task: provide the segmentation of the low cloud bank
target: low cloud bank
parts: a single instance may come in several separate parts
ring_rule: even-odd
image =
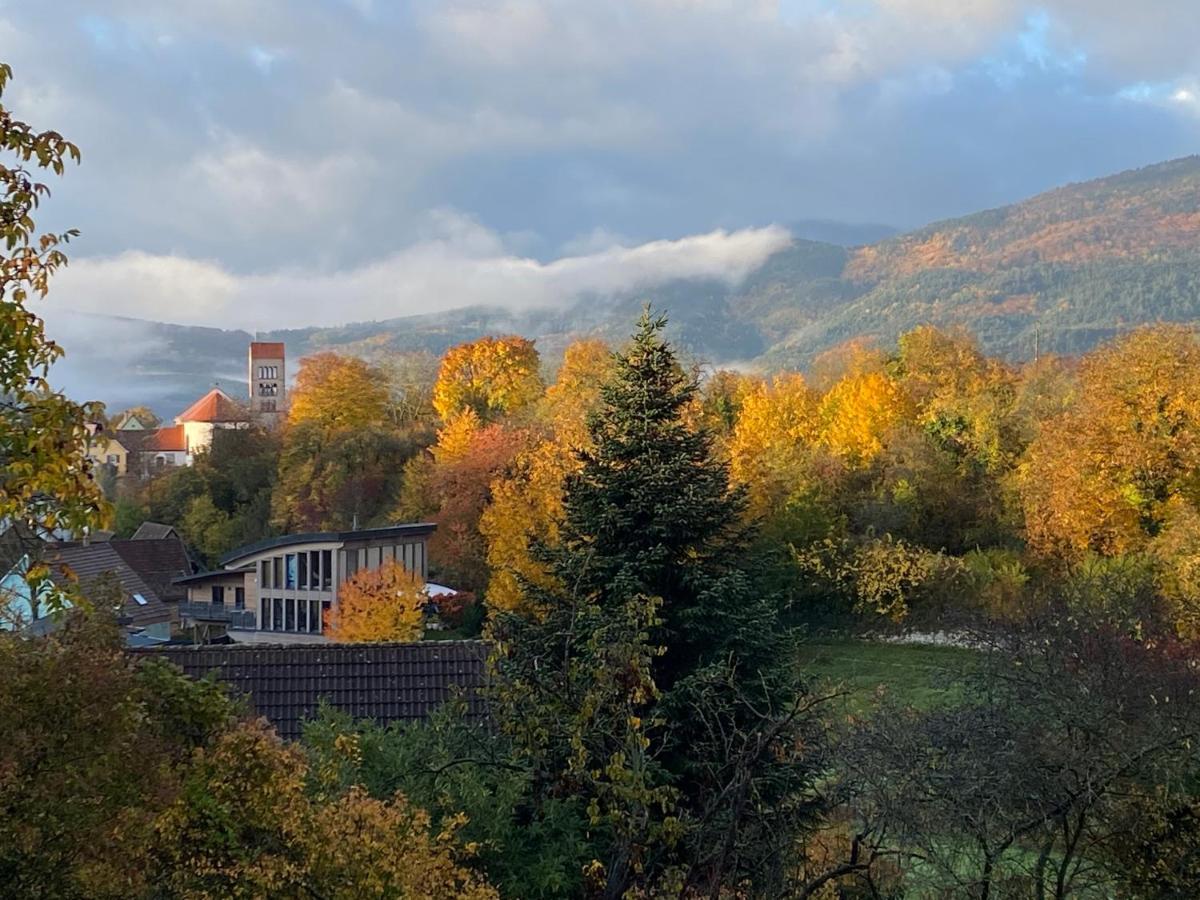
[[[53,305],[81,312],[248,330],[333,325],[483,305],[515,310],[550,307],[589,294],[613,294],[679,279],[741,280],[792,240],[786,229],[776,226],[710,233],[631,246],[615,244],[605,249],[544,262],[507,252],[497,235],[456,214],[442,212],[432,224],[433,235],[379,261],[345,271],[296,268],[249,274],[232,273],[218,262],[132,251],[108,257],[78,259],[56,279],[51,296]]]

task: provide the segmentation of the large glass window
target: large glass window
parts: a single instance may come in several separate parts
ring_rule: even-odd
[[[271,561],[268,559],[260,562],[260,588],[267,589],[273,587],[271,576]]]
[[[285,605],[286,621],[285,630],[290,632],[295,630],[296,626],[295,617],[296,619],[296,599],[291,597],[285,599],[286,607]]]
[[[309,632],[318,633],[322,630],[322,624],[321,620],[322,610],[321,602],[313,599],[310,603]]]
[[[293,590],[296,589],[297,581],[297,559],[295,554],[287,554],[285,565],[285,588]]]
[[[273,630],[278,631],[284,630],[283,600],[281,598],[275,598],[272,600],[273,618]]]
[[[308,557],[308,553],[300,553],[298,556],[298,585],[300,590],[307,590],[309,586]]]
[[[332,590],[332,551],[324,549],[321,553],[321,563],[320,567],[321,579],[321,589],[327,591]]]
[[[215,605],[223,605],[224,601],[225,587],[221,585],[213,585],[211,588],[211,602]]]
[[[302,599],[297,601],[297,631],[304,632],[308,631],[308,602]]]
[[[234,591],[235,597],[234,605],[237,610],[245,610],[245,589],[242,587],[235,587]]]
[[[272,558],[273,566],[273,572],[272,587],[279,590],[283,585],[283,558],[278,556]]]
[[[310,551],[309,556],[309,585],[311,590],[319,590],[321,587],[320,566],[320,551]]]

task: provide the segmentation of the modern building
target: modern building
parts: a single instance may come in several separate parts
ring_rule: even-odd
[[[287,394],[285,370],[286,362],[285,344],[281,342],[265,342],[255,341],[250,344],[248,378],[251,411],[257,420],[269,425],[278,424],[287,408]]]
[[[230,636],[239,641],[322,641],[324,613],[337,605],[340,586],[359,570],[373,570],[394,559],[425,581],[428,573],[427,543],[437,526],[423,523],[352,531],[297,534],[275,538],[234,550],[221,559],[221,569],[179,579],[177,584],[187,589],[186,605],[180,607],[183,625],[210,626],[209,636],[218,636],[220,623],[226,623]]]

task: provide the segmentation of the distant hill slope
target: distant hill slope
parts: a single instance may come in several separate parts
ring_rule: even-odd
[[[1006,207],[943,222],[863,246],[845,247],[856,235],[887,233],[878,226],[826,227],[831,243],[798,238],[735,287],[719,281],[679,281],[623,295],[580,298],[556,308],[518,312],[479,308],[330,328],[269,332],[259,338],[287,341],[290,359],[326,348],[372,357],[417,349],[439,354],[451,345],[489,333],[512,332],[536,338],[545,356],[552,359],[570,339],[585,333],[619,341],[646,300],[670,313],[672,337],[696,358],[713,363],[752,363],[767,368],[804,366],[818,353],[855,336],[873,336],[885,343],[918,324],[964,325],[977,334],[986,349],[1018,360],[1032,354],[1035,332],[1043,351],[1078,353],[1131,326],[1152,321],[1200,322],[1200,157],[1189,157],[1089,182],[1066,186]],[[244,378],[246,333],[143,323],[152,333],[151,350],[138,357],[137,369],[170,384],[169,396],[153,401],[165,413],[221,376]]]
[[[853,251],[842,275],[857,299],[834,310],[817,327],[772,349],[773,360],[802,360],[840,340],[867,332],[887,339],[921,322],[961,323],[975,331],[989,350],[1019,358],[1030,354],[1036,330],[1044,349],[1077,353],[1131,325],[1157,320],[1200,321],[1200,157],[1189,157],[1089,182],[1063,187],[1010,206],[944,222]]]

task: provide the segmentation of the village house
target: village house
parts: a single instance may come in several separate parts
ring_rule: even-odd
[[[95,469],[105,468],[119,478],[129,473],[130,456],[136,457],[141,441],[132,441],[127,438],[123,439],[120,433],[101,432],[92,437],[87,449],[87,457]]]
[[[128,415],[118,424],[115,434],[97,436],[94,454],[88,452],[94,463],[120,465],[119,475],[130,473],[146,477],[171,468],[193,465],[196,455],[211,448],[215,432],[222,429],[247,429],[256,424],[271,428],[281,424],[287,409],[286,356],[285,343],[253,341],[249,346],[248,405],[236,400],[219,387],[215,387],[174,418],[173,424],[150,430],[136,415]]]
[[[167,642],[180,634],[178,606],[188,594],[177,582],[198,569],[178,535],[170,527],[147,522],[129,539],[114,539],[104,531],[80,540],[46,541],[30,536],[21,541],[14,528],[4,534],[4,547],[9,551],[0,584],[4,594],[3,628],[42,633],[57,627],[57,620],[47,616],[51,591],[58,594],[63,605],[71,606],[70,598],[76,590],[93,601],[110,599],[129,645],[142,646]],[[34,559],[49,565],[49,580],[35,598],[23,577]]]

